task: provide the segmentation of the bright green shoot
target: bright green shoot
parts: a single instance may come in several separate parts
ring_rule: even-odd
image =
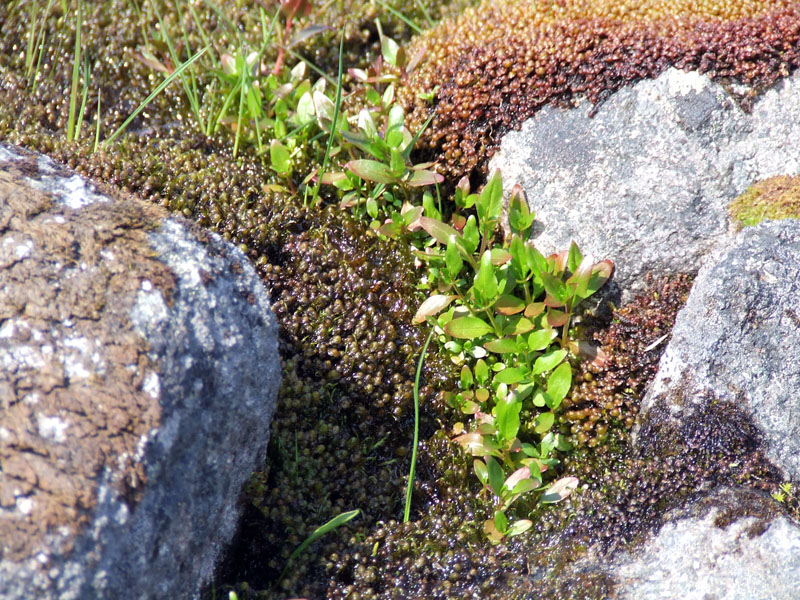
[[[338,66],[337,87],[329,135],[322,163],[317,175],[318,179],[314,189],[310,204],[312,207],[316,206],[320,189],[328,164],[339,121],[339,116],[341,111],[342,97],[343,69],[344,31],[343,29],[340,38]]]
[[[356,510],[345,512],[338,515],[313,531],[294,551],[289,558],[286,565],[275,583],[276,586],[284,577],[288,568],[293,560],[298,556],[309,546],[323,536],[355,518],[360,514],[360,508]]]
[[[414,386],[414,429],[411,464],[406,492],[403,522],[408,522],[410,515],[411,499],[415,477],[419,435],[419,385],[423,363],[426,355],[429,344],[434,335],[435,331],[431,330],[422,349],[417,367]]]
[[[67,133],[67,141],[70,142],[76,139],[75,121],[78,96],[78,88],[80,67],[82,62],[81,57],[81,39],[82,17],[83,5],[82,0],[78,0],[78,10],[76,16],[76,28],[72,77],[68,118]]]
[[[105,145],[109,144],[122,134],[128,126],[149,104],[156,97],[169,85],[176,79],[178,79],[183,73],[187,69],[204,55],[209,48],[206,46],[197,52],[181,65],[162,82],[158,85],[155,89],[134,111],[112,135],[104,141]]]

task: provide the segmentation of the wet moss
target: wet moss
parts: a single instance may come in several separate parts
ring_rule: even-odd
[[[280,183],[249,147],[233,161],[231,136],[204,137],[192,122],[181,89],[170,89],[131,126],[131,133],[109,148],[90,152],[91,110],[79,143],[64,143],[72,21],[55,10],[48,21],[48,46],[35,93],[26,80],[20,51],[29,30],[17,3],[0,6],[4,35],[0,43],[0,138],[45,152],[91,177],[164,206],[222,235],[245,250],[269,288],[280,328],[283,381],[266,466],[254,474],[246,493],[249,508],[217,580],[217,597],[226,588],[249,589],[242,597],[377,598],[603,598],[611,587],[606,575],[574,563],[597,545],[606,553],[658,526],[664,509],[680,504],[716,482],[777,482],[773,473],[759,461],[757,447],[732,430],[728,440],[733,449],[717,448],[702,430],[670,432],[674,443],[654,460],[629,447],[629,433],[642,391],[651,376],[663,345],[649,346],[668,330],[689,286],[686,278],[654,284],[650,292],[616,313],[617,322],[583,323],[611,357],[604,372],[579,366],[580,384],[562,426],[587,443],[565,460],[560,472],[580,477],[583,487],[564,503],[550,507],[519,503],[516,516],[535,519],[533,531],[502,546],[489,546],[480,529],[492,509],[472,473],[471,460],[450,439],[449,430],[457,419],[442,399],[442,392],[454,387],[455,376],[449,364],[432,352],[423,373],[421,448],[410,523],[399,523],[412,429],[411,390],[414,364],[425,333],[408,325],[416,305],[414,260],[402,245],[382,239],[333,207],[306,208],[300,198],[276,187]],[[156,27],[153,15],[139,16],[131,3],[109,12],[110,3],[95,3],[87,13],[84,34],[94,66],[88,106],[102,96],[104,135],[122,122],[155,84],[149,70],[131,54],[146,48]],[[315,528],[341,512],[359,507],[364,515],[322,539],[297,559],[285,581],[270,589],[293,549]],[[257,3],[236,1],[225,9],[242,34],[256,43]],[[376,42],[367,22],[375,5],[363,3],[362,24],[353,26],[353,48],[373,48],[347,66],[365,66]],[[234,42],[232,30],[211,11],[202,10],[200,17],[222,48]],[[322,159],[319,141],[300,148],[303,175]],[[162,7],[166,27],[177,27],[177,16],[167,2]],[[190,23],[188,35],[192,45],[201,43]],[[344,15],[354,3],[335,3]],[[389,28],[386,32],[401,39],[406,33]],[[163,46],[153,42],[154,51],[165,57]],[[697,442],[682,448],[682,435]],[[318,54],[324,64],[331,54]]]
[[[750,226],[755,225],[766,219],[775,219],[800,218],[800,176],[775,176],[756,183],[751,186],[731,203],[729,210],[731,216],[743,226]]]

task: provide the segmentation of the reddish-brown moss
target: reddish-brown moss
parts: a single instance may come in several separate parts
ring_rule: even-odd
[[[450,176],[460,176],[486,164],[502,134],[520,124],[547,103],[569,104],[583,95],[596,104],[621,87],[644,78],[655,77],[671,65],[686,70],[696,69],[720,80],[732,79],[756,86],[767,86],[800,65],[800,4],[783,0],[765,0],[760,2],[667,0],[632,3],[612,0],[531,2],[527,0],[487,1],[418,38],[409,51],[410,56],[422,48],[427,52],[423,64],[409,76],[399,95],[411,113],[411,130],[420,127],[431,114],[434,120],[423,135],[420,147],[441,160],[441,170]],[[433,105],[418,95],[437,89]]]

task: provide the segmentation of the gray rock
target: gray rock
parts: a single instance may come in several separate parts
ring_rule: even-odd
[[[726,206],[753,181],[780,174],[797,174],[800,167],[800,72],[779,83],[756,100],[751,114],[745,113],[723,88],[700,74],[670,69],[655,80],[647,80],[613,94],[590,119],[588,102],[572,110],[547,106],[523,124],[521,131],[507,133],[489,167],[501,169],[508,190],[515,181],[522,184],[537,215],[536,241],[540,251],[556,252],[567,248],[574,239],[585,253],[616,262],[615,282],[626,291],[640,286],[644,272],[664,273],[695,271],[702,256],[725,242],[732,234]]]
[[[671,339],[661,359],[658,372],[642,404],[642,419],[694,422],[709,404],[727,403],[737,408],[761,433],[766,456],[791,479],[800,479],[800,315],[800,220],[766,222],[743,230],[729,247],[717,253],[699,273],[684,309],[678,314]]]
[[[47,159],[0,144],[0,512],[0,598],[145,598],[192,597],[211,578],[217,557],[234,532],[239,513],[238,494],[254,469],[263,461],[280,378],[276,325],[265,289],[244,255],[225,241],[148,204],[101,190]]]
[[[687,600],[795,600],[800,586],[800,528],[782,516],[770,515],[769,499],[753,497],[739,490],[722,489],[677,514],[653,537],[636,550],[616,556],[608,571],[616,583],[615,598],[622,600],[660,600],[676,598]],[[735,514],[746,505],[745,514]]]

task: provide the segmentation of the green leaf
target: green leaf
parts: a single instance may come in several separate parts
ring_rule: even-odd
[[[569,362],[563,362],[549,375],[547,383],[547,397],[549,400],[548,405],[553,411],[559,406],[570,389],[572,380],[572,370]]]
[[[511,254],[506,250],[502,248],[492,248],[491,251],[492,260],[492,264],[496,266],[501,266],[509,262],[512,258]]]
[[[501,511],[495,511],[494,518],[494,522],[496,529],[500,532],[505,534],[508,530],[508,523],[506,515]]]
[[[480,234],[478,229],[476,220],[474,215],[470,215],[463,229],[463,246],[467,254],[470,255],[477,249],[480,243]]]
[[[526,519],[522,519],[513,523],[508,529],[505,535],[510,538],[521,534],[525,532],[531,528],[533,524],[531,520]]]
[[[505,399],[500,400],[496,406],[496,415],[495,424],[502,438],[507,441],[513,440],[517,435],[520,425],[520,413],[522,406],[520,402],[516,401],[513,394],[508,394]]]
[[[535,217],[530,211],[523,189],[519,184],[515,184],[510,195],[509,206],[509,224],[513,232],[518,234],[523,237],[526,237]]]
[[[292,165],[290,152],[287,147],[277,140],[273,139],[270,145],[270,159],[272,168],[281,176],[288,176],[291,172]]]
[[[502,209],[502,179],[499,169],[495,171],[479,195],[476,205],[480,227],[484,234],[490,233],[500,216]]]
[[[474,288],[482,306],[487,306],[492,303],[497,296],[498,292],[495,274],[495,268],[491,262],[491,252],[487,250],[481,258],[480,265],[474,280]]]
[[[441,175],[432,171],[424,170],[410,170],[408,176],[404,179],[404,183],[411,187],[421,187],[434,185],[444,181],[444,177]]]
[[[467,390],[472,387],[474,382],[472,373],[470,369],[467,365],[464,365],[461,370],[460,377],[460,381],[461,389]]]
[[[359,112],[357,124],[359,128],[369,140],[375,140],[379,138],[379,134],[371,113],[368,109],[364,108]]]
[[[540,502],[546,504],[559,502],[567,498],[577,487],[580,481],[575,477],[565,477],[558,480],[548,487],[540,497]]]
[[[497,383],[513,384],[523,380],[527,375],[525,371],[518,367],[513,367],[509,368],[506,368],[495,375],[493,381]]]
[[[485,343],[484,346],[488,351],[498,354],[513,353],[519,352],[519,347],[515,339],[509,338],[500,338]]]
[[[522,495],[529,492],[539,486],[536,481],[530,478],[527,479],[524,479],[516,483],[516,484],[511,491],[513,495],[517,496]]]
[[[556,300],[563,305],[569,298],[570,294],[568,289],[564,282],[560,278],[556,277],[549,273],[543,272],[540,276],[545,289],[550,297]]]
[[[488,365],[483,359],[479,359],[476,363],[474,368],[475,376],[477,380],[480,385],[485,385],[488,379],[489,373]],[[477,391],[476,394],[477,397]]]
[[[396,182],[397,178],[394,176],[389,167],[382,163],[373,160],[365,159],[351,160],[345,165],[350,171],[365,180],[381,183],[388,184]]]
[[[545,412],[538,415],[535,421],[535,431],[540,434],[544,433],[550,430],[554,422],[555,418],[554,413],[550,412]]]
[[[520,335],[528,332],[534,329],[534,324],[527,318],[520,316],[510,318],[504,328],[503,334],[508,335]]]
[[[454,295],[445,295],[435,294],[426,299],[419,308],[412,321],[412,323],[417,324],[424,322],[428,316],[436,315],[449,305],[458,296]]]
[[[360,509],[342,513],[327,522],[313,531],[290,556],[287,562],[291,562],[295,558],[306,548],[318,539],[327,533],[337,528],[347,522],[353,519],[360,514]]]
[[[533,369],[533,373],[534,375],[543,373],[552,370],[562,362],[567,355],[567,351],[559,349],[542,355],[536,359]]]
[[[445,332],[452,337],[459,339],[475,339],[492,332],[493,328],[478,317],[468,316],[454,319],[447,323],[444,327]]]
[[[462,237],[455,229],[438,220],[423,216],[419,218],[419,224],[428,234],[441,244],[446,245],[450,242],[451,236],[455,236],[457,240]]]
[[[404,174],[406,170],[406,166],[403,157],[399,151],[394,148],[391,148],[390,153],[390,168],[393,176],[400,178]]]
[[[457,237],[451,236],[445,252],[445,264],[449,275],[452,281],[455,281],[458,277],[463,267],[463,261],[455,242]]]
[[[483,461],[479,459],[475,459],[473,463],[475,473],[479,480],[483,485],[487,485],[489,480],[488,473],[488,469],[486,465]]]
[[[572,241],[569,249],[568,260],[567,264],[569,269],[573,274],[577,272],[579,267],[583,261],[584,258],[576,243]]]
[[[513,295],[500,295],[498,298],[494,306],[496,312],[503,315],[513,315],[523,311],[525,308],[525,301]]]
[[[487,455],[486,460],[490,487],[497,496],[501,496],[504,480],[504,474],[502,468],[493,457]]]
[[[530,333],[528,337],[528,349],[531,351],[538,351],[547,348],[557,336],[556,330],[552,329],[540,329]]]
[[[393,66],[402,67],[405,63],[405,54],[403,49],[392,39],[387,36],[381,35],[381,51],[383,59]]]

